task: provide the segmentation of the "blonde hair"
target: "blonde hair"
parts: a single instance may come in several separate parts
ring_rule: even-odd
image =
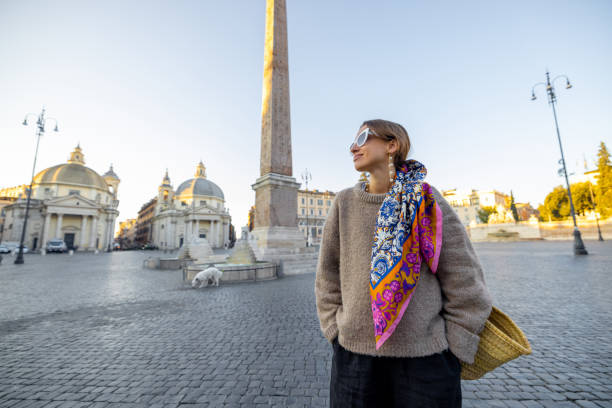
[[[398,144],[398,149],[394,155],[394,164],[396,168],[399,168],[406,158],[410,150],[411,145],[409,135],[403,126],[397,123],[381,119],[375,119],[371,120],[367,120],[362,123],[362,126],[367,126],[372,130],[380,137],[387,140],[395,139]]]

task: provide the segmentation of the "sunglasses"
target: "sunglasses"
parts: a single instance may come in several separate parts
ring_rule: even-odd
[[[365,128],[363,131],[358,134],[353,143],[351,143],[349,147],[349,151],[352,151],[353,147],[356,146],[361,147],[366,143],[368,139],[370,134],[371,134],[375,136],[380,137],[376,132],[369,128]],[[394,138],[390,136],[387,136],[386,138],[387,140],[391,140]]]

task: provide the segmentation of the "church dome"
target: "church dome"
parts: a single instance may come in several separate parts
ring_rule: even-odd
[[[204,179],[193,178],[185,181],[179,186],[177,190],[176,195],[202,195],[213,196],[218,197],[223,199],[224,195],[220,187],[214,183],[208,180]]]
[[[80,146],[77,146],[71,154],[71,156],[67,163],[56,165],[41,171],[34,177],[34,184],[71,184],[96,188],[108,191],[108,185],[101,175],[90,168],[86,167]]]
[[[118,180],[120,180],[116,173],[114,171],[112,164],[111,165],[109,169],[106,173],[104,173],[103,177],[106,177]]]
[[[195,178],[187,180],[180,184],[176,192],[176,196],[185,195],[202,195],[218,197],[224,200],[224,194],[220,187],[213,182],[207,179],[206,178],[205,167],[201,161],[196,168]]]

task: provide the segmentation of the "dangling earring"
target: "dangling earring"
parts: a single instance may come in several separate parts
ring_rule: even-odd
[[[389,181],[390,185],[393,185],[395,173],[396,173],[395,168],[393,161],[393,158],[391,154],[389,154],[389,160],[388,164],[389,170]]]

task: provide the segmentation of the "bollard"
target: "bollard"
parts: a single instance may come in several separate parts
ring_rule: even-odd
[[[42,250],[41,248],[41,256],[45,256],[46,255],[46,251],[44,247]]]
[[[72,249],[70,249],[68,253],[70,257],[71,256],[74,254],[74,250]]]

